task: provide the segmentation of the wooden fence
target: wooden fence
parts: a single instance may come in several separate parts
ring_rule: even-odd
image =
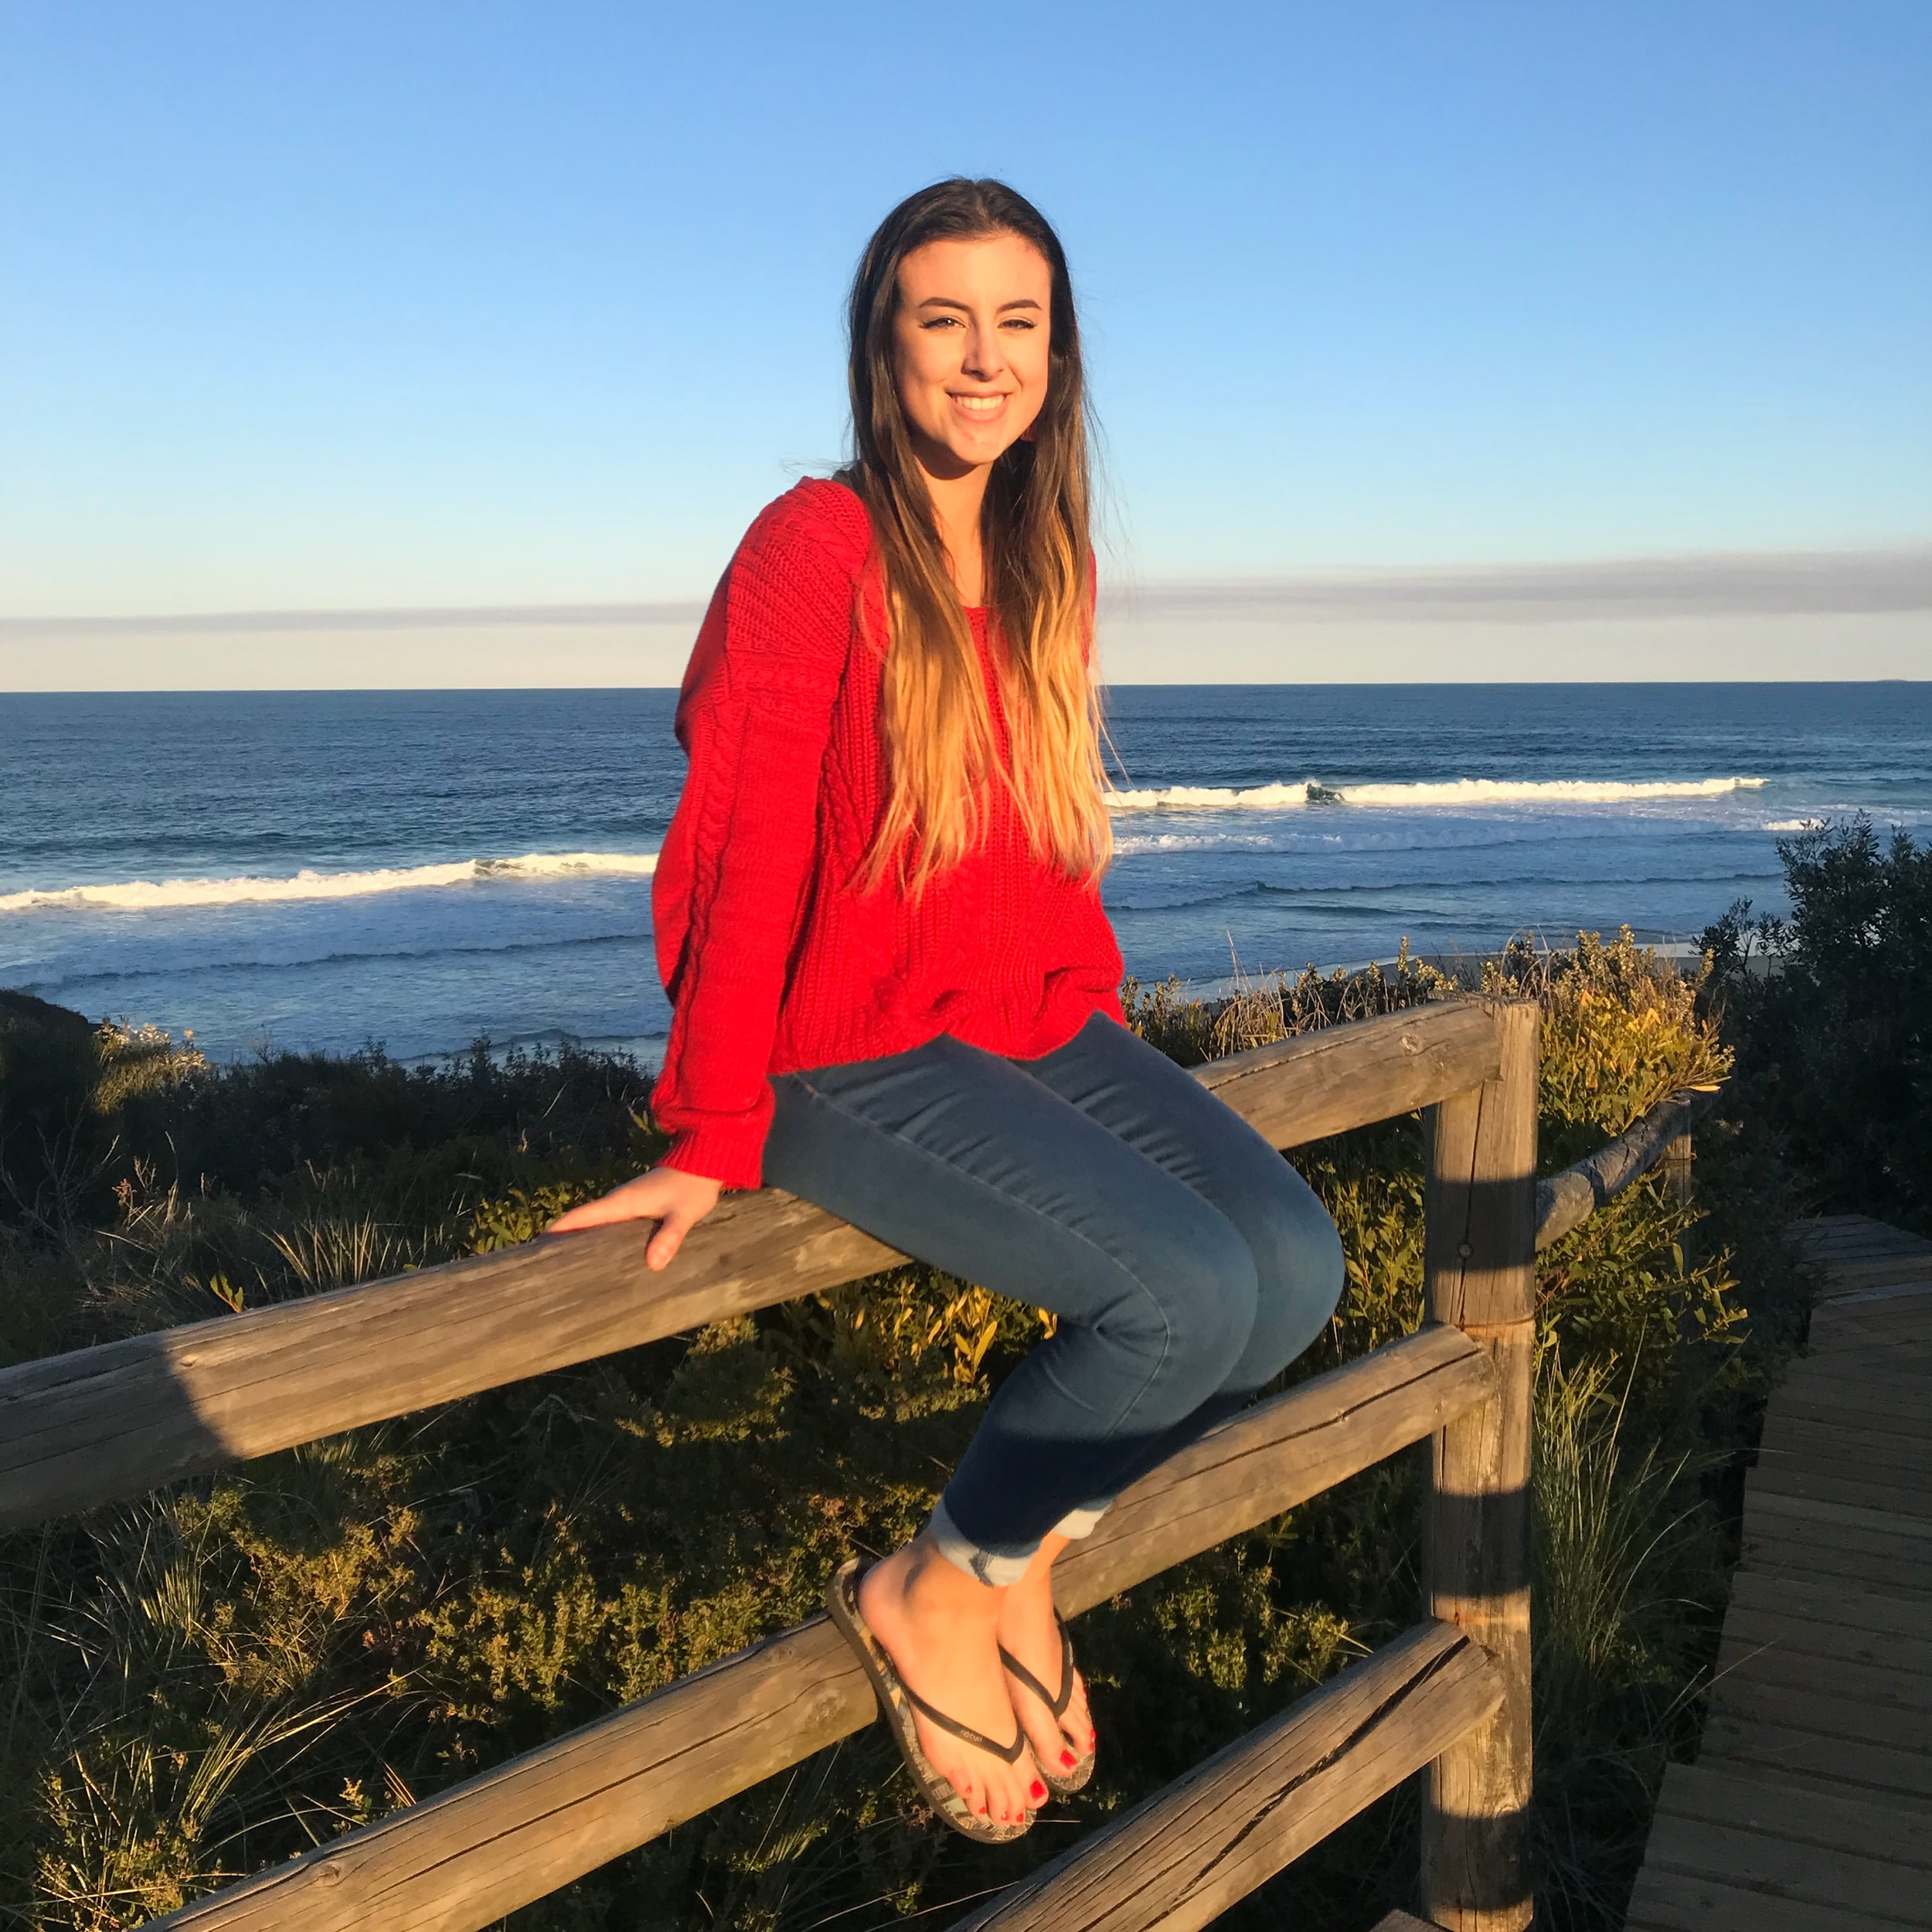
[[[1056,1570],[1061,1607],[1072,1616],[1426,1438],[1433,1446],[1423,1542],[1428,1616],[1415,1628],[958,1922],[963,1928],[1056,1927],[1056,1932],[1172,1932],[1204,1925],[1348,1818],[1417,1771],[1425,1770],[1420,1906],[1449,1932],[1505,1932],[1532,1917],[1525,1840],[1532,1777],[1528,1556],[1535,1254],[1685,1138],[1697,1097],[1679,1096],[1579,1169],[1536,1183],[1538,1008],[1467,998],[1332,1029],[1209,1063],[1196,1076],[1282,1148],[1417,1110],[1427,1110],[1424,1325],[1417,1333],[1242,1413],[1134,1485]],[[852,1281],[905,1258],[804,1202],[772,1190],[726,1199],[662,1275],[643,1269],[646,1226],[611,1227],[39,1361],[0,1372],[0,1528],[14,1528]],[[873,1698],[850,1651],[821,1615],[478,1777],[158,1920],[182,1932],[474,1932],[872,1722]]]

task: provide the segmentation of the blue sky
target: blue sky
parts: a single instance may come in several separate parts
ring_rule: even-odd
[[[1553,562],[1716,550],[1857,550],[1932,539],[1932,8],[1920,0],[1220,6],[654,5],[330,0],[326,6],[0,0],[0,614],[29,616],[684,600],[703,596],[758,505],[841,451],[842,289],[868,230],[898,196],[945,172],[996,172],[1035,197],[1063,230],[1082,295],[1107,451],[1117,567],[1145,583],[1291,577],[1356,566]]]

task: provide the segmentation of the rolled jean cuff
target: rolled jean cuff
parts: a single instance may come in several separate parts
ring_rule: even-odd
[[[1081,1540],[1090,1536],[1097,1528],[1114,1498],[1110,1498],[1077,1509],[1070,1512],[1054,1526],[1051,1533],[1063,1536],[1073,1540]]]
[[[954,1523],[942,1497],[934,1507],[927,1529],[941,1554],[956,1567],[990,1587],[1009,1587],[1022,1580],[1039,1546],[1036,1540],[1029,1546],[981,1546],[964,1536]]]

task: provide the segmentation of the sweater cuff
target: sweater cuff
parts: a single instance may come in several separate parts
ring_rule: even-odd
[[[674,1131],[670,1145],[657,1164],[714,1181],[727,1189],[755,1190],[762,1185],[761,1158],[767,1124],[756,1119],[743,1122],[712,1122]]]

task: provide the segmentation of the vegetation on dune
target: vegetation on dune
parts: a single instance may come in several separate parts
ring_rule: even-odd
[[[1794,910],[1790,917],[1751,920],[1750,902],[1740,902],[1705,936],[1729,1032],[1740,1045],[1740,1107],[1760,1134],[1771,1137],[1814,1211],[1863,1213],[1932,1234],[1932,849],[1896,828],[1886,839],[1862,815],[1847,823],[1816,825],[1778,842]]]
[[[49,1932],[111,1932],[427,1794],[810,1614],[836,1560],[893,1546],[918,1525],[992,1389],[1042,1331],[1039,1312],[911,1267],[825,1295],[257,1461],[219,1477],[0,1542],[0,1915]],[[1,1015],[0,1342],[12,1360],[503,1246],[648,1161],[645,1075],[621,1057],[475,1053],[440,1070],[287,1056],[219,1071],[168,1045],[17,1006]],[[1539,1797],[1549,1925],[1614,1925],[1665,1757],[1688,1743],[1722,1594],[1727,1488],[1766,1366],[1792,1332],[1797,1291],[1772,1233],[1787,1210],[1769,1155],[1720,1128],[1701,1142],[1697,1206],[1642,1182],[1543,1257],[1537,1478]],[[1411,1454],[1145,1585],[1083,1618],[1078,1637],[1107,1743],[1102,1776],[1018,1848],[984,1854],[920,1818],[876,1726],[515,1917],[527,1928],[862,1928],[944,1910],[1061,1849],[1075,1832],[1161,1785],[1413,1619],[1420,1468]],[[1573,1159],[1676,1087],[1721,1077],[1728,1064],[1700,983],[1660,967],[1624,937],[1557,957],[1512,948],[1487,978],[1543,1002],[1545,1165]],[[1420,1311],[1421,1133],[1413,1117],[1296,1151],[1341,1226],[1349,1257],[1345,1304],[1301,1377],[1413,1328]],[[1433,996],[1440,980],[1406,961],[1392,975],[1267,979],[1204,1005],[1172,985],[1129,990],[1134,1024],[1184,1061]],[[1414,1852],[1412,1799],[1396,1794],[1226,1921],[1270,1923],[1294,1907],[1363,1927],[1406,1893]]]

